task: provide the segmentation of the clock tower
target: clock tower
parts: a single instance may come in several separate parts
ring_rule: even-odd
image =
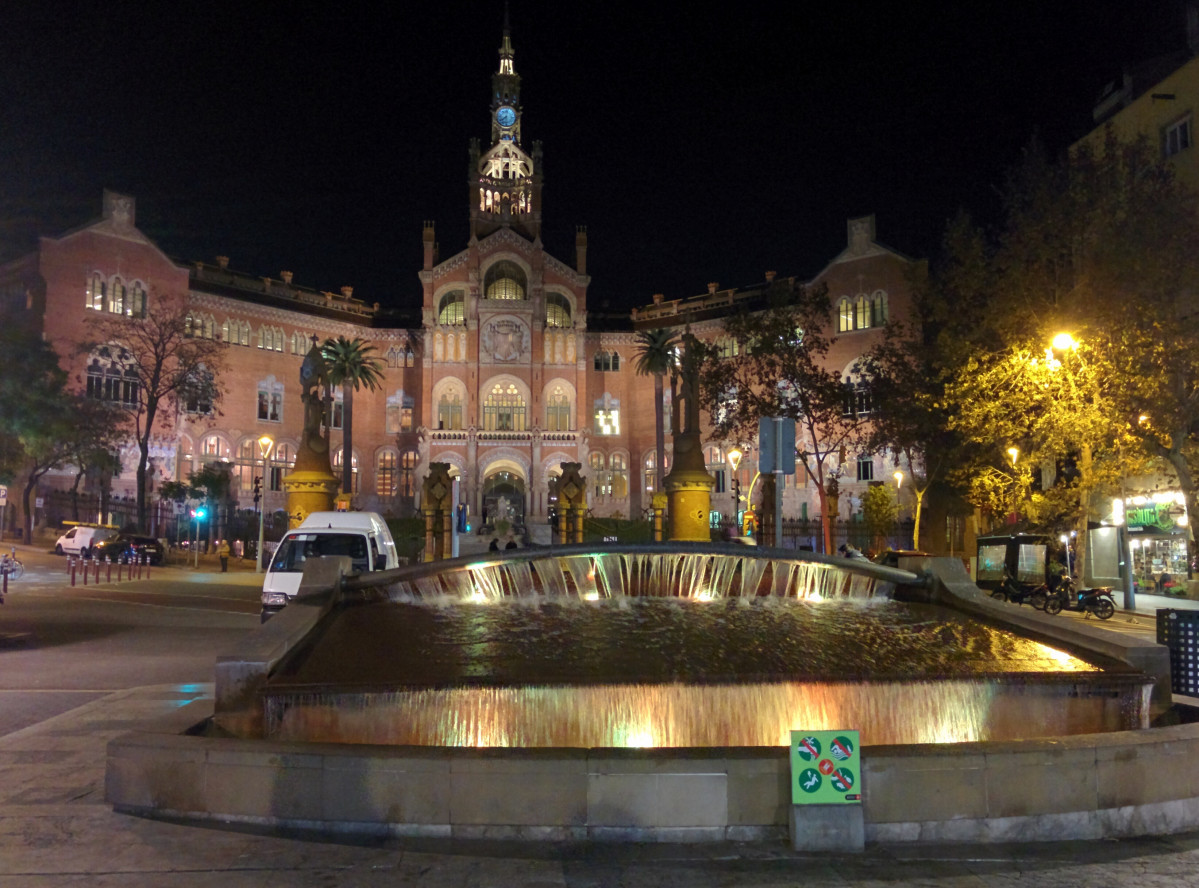
[[[531,156],[521,146],[522,109],[520,99],[520,77],[516,73],[506,10],[498,70],[493,74],[490,105],[491,147],[481,154],[477,139],[472,141],[470,151],[470,177],[469,189],[471,237],[481,238],[501,228],[509,228],[532,241],[539,240],[541,217],[541,150],[539,142],[534,142]]]

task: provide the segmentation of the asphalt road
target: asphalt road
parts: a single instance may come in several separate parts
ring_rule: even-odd
[[[152,568],[148,578],[127,580],[107,582],[107,572],[102,570],[101,583],[84,586],[77,572],[75,587],[71,587],[66,558],[27,547],[17,548],[26,571],[20,580],[10,581],[0,614],[0,737],[116,691],[152,684],[211,682],[216,654],[259,625],[260,578],[241,565],[227,576],[215,573],[215,566]]]

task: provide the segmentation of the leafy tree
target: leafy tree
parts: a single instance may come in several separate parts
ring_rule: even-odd
[[[990,468],[1003,466],[1002,449],[1015,446],[1030,465],[1061,466],[1060,483],[1046,491],[1037,509],[1077,522],[1079,572],[1084,570],[1091,497],[1131,471],[1139,454],[1161,457],[1172,467],[1191,508],[1196,508],[1193,453],[1199,422],[1199,363],[1190,359],[1199,325],[1190,308],[1192,294],[1199,291],[1199,238],[1195,196],[1176,182],[1170,167],[1144,138],[1123,144],[1109,130],[1100,141],[1079,147],[1059,163],[1051,163],[1034,145],[1009,177],[1004,194],[1005,219],[995,239],[961,237],[960,244],[986,243],[981,253],[964,250],[950,265],[950,273],[976,287],[952,332],[961,342],[945,405],[954,416],[951,425],[981,450],[991,450]],[[1050,345],[1061,332],[1071,333],[1074,344]]]
[[[81,353],[90,354],[100,347],[117,348],[126,361],[126,373],[135,384],[128,393],[125,426],[133,432],[139,453],[136,475],[137,522],[142,529],[148,528],[147,493],[150,442],[155,433],[171,426],[181,409],[189,404],[203,404],[214,410],[224,392],[219,377],[224,357],[224,343],[196,334],[183,299],[172,296],[152,297],[151,306],[144,317],[133,318],[107,313],[96,313],[90,320],[91,338],[78,346]]]
[[[804,471],[817,489],[821,507],[825,551],[831,551],[833,517],[828,506],[829,486],[836,476],[845,449],[859,450],[867,441],[868,428],[846,404],[851,395],[837,371],[826,368],[826,359],[831,343],[827,330],[831,306],[825,285],[811,288],[785,281],[775,283],[767,294],[770,304],[763,312],[733,314],[723,320],[724,333],[741,344],[736,355],[721,358],[715,346],[706,347],[700,373],[701,406],[709,413],[716,436],[726,440],[756,440],[759,419],[769,417],[786,417],[797,422],[797,446]]]
[[[376,349],[357,336],[352,341],[344,336],[326,340],[322,345],[322,353],[327,365],[330,385],[341,385],[343,392],[343,430],[342,491],[346,494],[353,494],[353,392],[362,387],[372,390],[380,389],[383,379],[384,363],[372,354]]]
[[[67,391],[67,375],[61,368],[54,350],[16,316],[0,317],[0,348],[6,356],[0,370],[0,414],[3,430],[0,434],[0,481],[11,483],[23,477],[21,500],[25,538],[31,540],[34,511],[32,507],[34,493],[41,479],[50,472],[71,465],[83,465],[100,453],[113,452],[118,444],[115,430],[119,422],[107,405],[91,402]]]
[[[913,547],[919,550],[922,510],[925,496],[933,484],[946,479],[960,446],[957,436],[949,431],[949,414],[945,407],[943,376],[937,344],[936,327],[925,310],[915,323],[890,322],[887,329],[889,335],[857,363],[855,370],[871,394],[874,410],[870,417],[867,448],[873,452],[890,451],[898,467],[902,470],[915,498]],[[925,289],[916,304],[922,308],[928,305],[929,298]]]
[[[678,368],[678,350],[681,340],[667,327],[652,330],[638,332],[637,337],[637,353],[635,361],[635,370],[638,375],[649,375],[653,377],[655,406],[655,493],[662,492],[665,467],[665,424],[663,404],[664,379],[667,374],[675,375]]]
[[[886,544],[886,538],[895,526],[898,519],[898,503],[890,486],[882,483],[872,483],[867,489],[862,502],[863,517],[875,549],[882,550]]]

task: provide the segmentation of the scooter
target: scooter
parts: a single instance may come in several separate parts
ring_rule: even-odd
[[[1005,569],[999,585],[990,595],[994,598],[1022,605],[1026,602],[1036,609],[1055,615],[1062,610],[1062,602],[1049,590],[1047,585],[1043,583],[1037,586],[1023,585],[1016,582]]]
[[[1053,594],[1061,599],[1066,607],[1083,611],[1085,618],[1094,615],[1101,620],[1109,619],[1116,613],[1111,587],[1097,587],[1075,591],[1073,580],[1067,576],[1063,576]]]

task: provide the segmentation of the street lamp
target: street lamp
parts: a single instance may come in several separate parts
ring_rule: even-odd
[[[1016,467],[1019,454],[1019,449],[1014,446],[1007,448],[1007,453],[1011,460],[1013,468]]]
[[[265,488],[265,484],[267,476],[267,460],[275,442],[269,435],[263,435],[258,440],[259,451],[263,462],[263,472],[262,479],[263,499],[259,509],[259,519],[258,538],[256,554],[256,571],[260,574],[263,570],[263,560],[262,555],[264,540]]]
[[[727,452],[727,460],[731,470],[731,486],[734,503],[733,517],[735,525],[738,521],[739,505],[740,498],[739,483],[737,474],[743,453],[735,447]]]

